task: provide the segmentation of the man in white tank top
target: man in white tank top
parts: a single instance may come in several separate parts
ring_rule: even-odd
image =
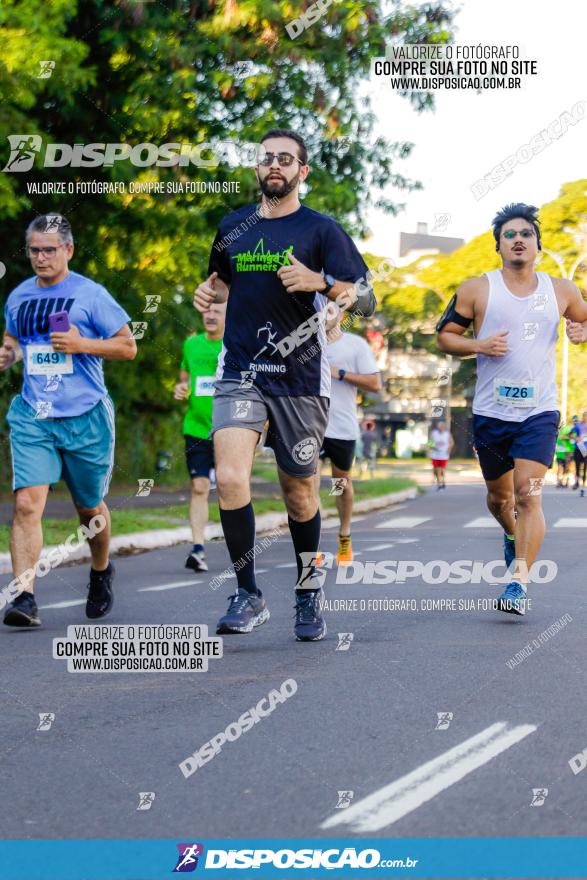
[[[570,280],[554,278],[533,268],[541,247],[539,222],[536,207],[519,203],[506,206],[495,216],[492,226],[497,249],[504,267],[463,282],[437,325],[439,349],[450,354],[477,357],[477,383],[473,404],[475,445],[486,484],[488,508],[504,530],[504,553],[506,564],[512,567],[512,581],[498,599],[497,607],[509,613],[524,614],[529,571],[536,558],[543,540],[545,527],[541,501],[541,491],[546,471],[552,464],[560,417],[555,372],[555,348],[560,318],[566,317],[568,339],[577,344],[587,340],[587,305],[577,287]],[[473,322],[475,338],[464,338],[464,332]]]

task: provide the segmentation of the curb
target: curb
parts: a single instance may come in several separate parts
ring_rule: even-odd
[[[191,543],[191,531],[188,526],[171,529],[162,529],[135,533],[131,533],[111,538],[111,556],[126,555],[169,547],[183,543]],[[364,513],[374,511],[412,499],[418,496],[417,486],[404,490],[357,502],[354,506],[355,513]],[[257,534],[261,535],[287,525],[288,517],[287,513],[270,512],[261,515],[256,519]],[[66,563],[87,561],[91,558],[88,545],[84,544],[70,553]],[[221,524],[209,524],[205,529],[205,541],[223,538]],[[0,574],[11,574],[10,553],[0,553]],[[335,508],[327,508],[322,511],[324,517],[337,514]],[[54,545],[43,548],[41,559],[45,557],[54,549]]]

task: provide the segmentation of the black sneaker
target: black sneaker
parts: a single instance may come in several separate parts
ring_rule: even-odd
[[[91,619],[97,619],[102,617],[109,613],[113,605],[113,598],[112,583],[115,572],[114,566],[109,562],[109,567],[103,572],[90,571],[90,582],[88,586],[89,590],[86,605],[86,616]]]
[[[219,620],[215,634],[234,634],[251,632],[256,627],[264,623],[271,617],[262,594],[251,594],[244,589],[238,589],[236,593],[229,597],[229,605],[227,613]]]
[[[31,592],[25,591],[18,595],[8,607],[4,616],[4,624],[8,626],[19,627],[36,627],[41,625],[41,621],[38,612],[38,610],[34,596]]]
[[[324,594],[322,589],[311,591],[297,591],[295,608],[296,614],[296,620],[294,630],[297,640],[302,641],[322,640],[326,635],[327,629],[320,607],[324,599]]]
[[[185,568],[190,569],[196,572],[208,572],[208,567],[204,550],[200,551],[192,551],[186,560]]]

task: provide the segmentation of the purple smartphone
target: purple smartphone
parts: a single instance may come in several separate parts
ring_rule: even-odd
[[[69,331],[70,327],[68,315],[67,311],[61,311],[49,315],[48,319],[50,332],[54,333],[59,332],[65,332]]]

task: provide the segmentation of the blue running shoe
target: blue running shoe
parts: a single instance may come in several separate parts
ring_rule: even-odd
[[[321,640],[326,636],[327,630],[326,624],[320,609],[324,599],[324,594],[322,589],[311,591],[296,591],[296,618],[294,630],[297,641],[310,641]]]
[[[526,592],[522,586],[516,581],[512,581],[506,588],[504,592],[500,595],[497,601],[499,610],[521,616],[525,614],[526,608]]]
[[[503,538],[504,558],[505,562],[508,570],[515,558],[515,541],[508,538],[505,532]]]
[[[256,627],[264,623],[271,617],[262,594],[251,594],[244,589],[238,589],[236,593],[229,597],[229,606],[226,614],[219,620],[216,631],[218,635],[229,634],[249,633]]]

